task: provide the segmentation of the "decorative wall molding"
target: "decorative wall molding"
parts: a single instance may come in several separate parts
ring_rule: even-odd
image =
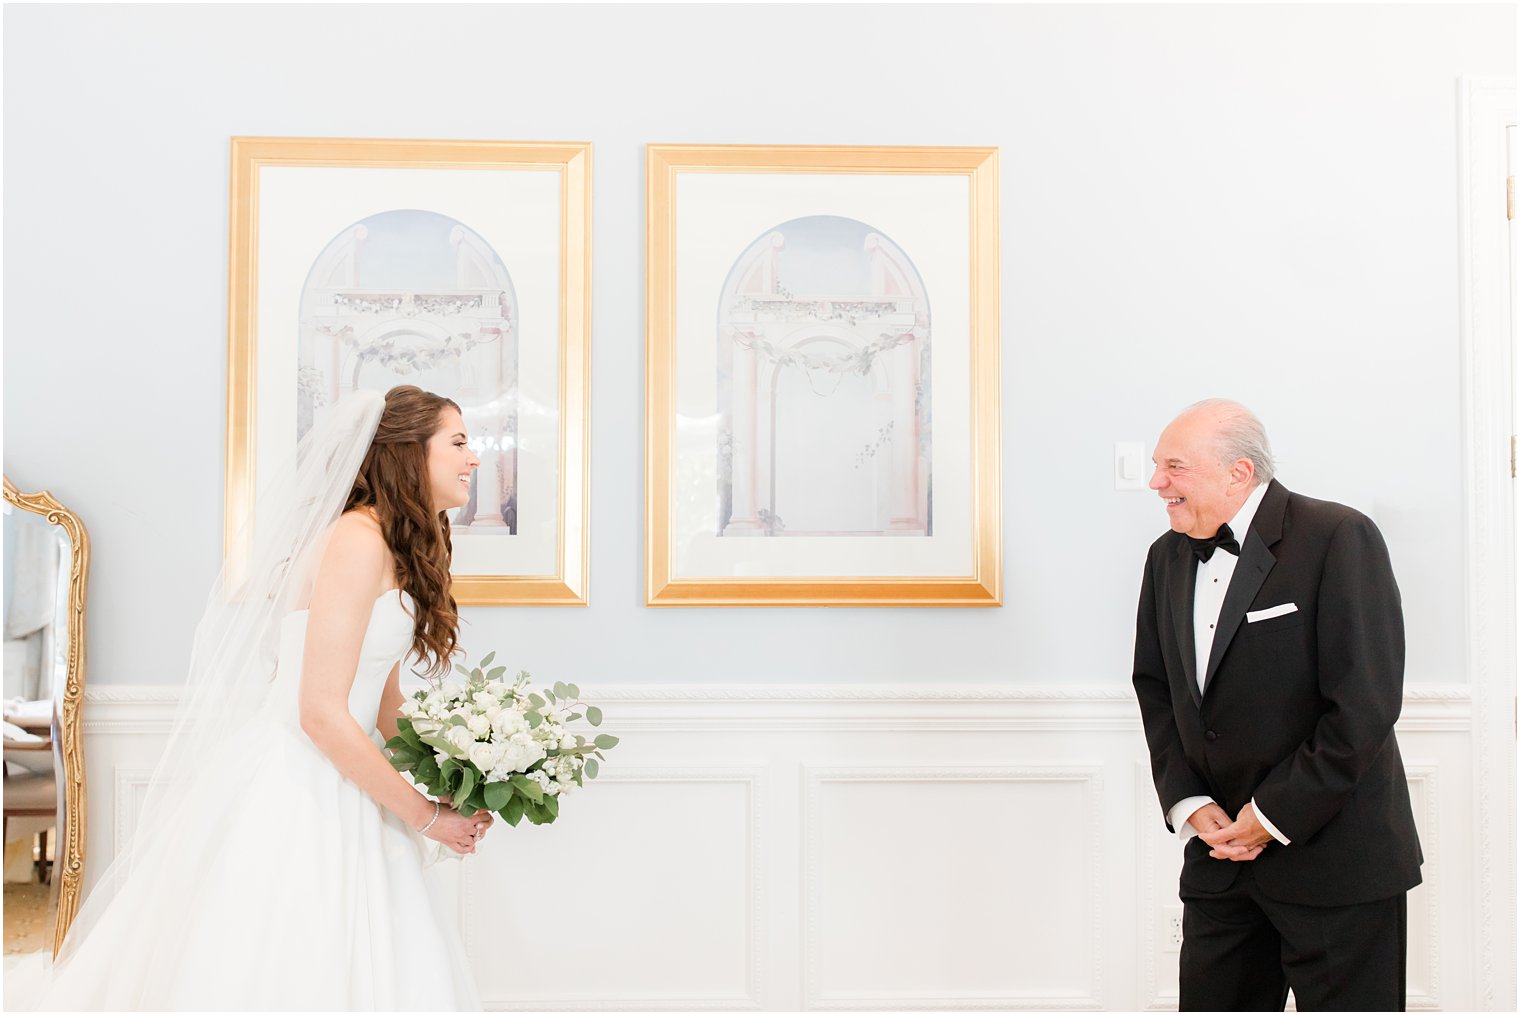
[[[911,688],[888,684],[850,685],[607,685],[585,687],[585,694],[603,704],[608,729],[682,731],[799,731],[842,728],[880,731],[1141,730],[1138,708],[1129,688],[1096,685],[1034,686],[977,684]],[[167,731],[178,696],[177,688],[168,685],[106,686],[86,689],[86,732],[145,733]],[[1406,686],[1400,730],[1467,730],[1474,714],[1468,685],[1431,683]]]
[[[112,829],[113,857],[120,854],[135,828],[137,814],[145,796],[145,792],[153,774],[154,769],[119,766],[113,769],[114,779],[114,800],[115,819]]]
[[[1441,822],[1438,798],[1440,765],[1436,763],[1405,764],[1406,776],[1411,787],[1419,786],[1423,793],[1423,813],[1418,814],[1425,872],[1443,871],[1440,860],[1445,827]],[[1426,890],[1426,926],[1431,929],[1429,948],[1423,958],[1430,964],[1428,993],[1406,995],[1406,1010],[1441,1010],[1440,994],[1441,964],[1440,902],[1441,890],[1440,878],[1427,875],[1424,882]]]
[[[819,839],[821,790],[827,783],[921,783],[926,782],[1033,783],[1066,782],[1081,784],[1086,798],[1084,814],[1102,815],[1102,765],[992,766],[956,764],[932,764],[907,766],[802,766],[804,808],[803,922],[802,944],[805,1010],[1102,1010],[1103,946],[1104,941],[1101,837],[1089,836],[1086,862],[1089,896],[1089,939],[1091,950],[1087,993],[1081,996],[1032,994],[989,996],[947,991],[939,996],[895,996],[883,991],[860,996],[825,994],[820,988],[821,976],[817,951],[821,859]]]
[[[545,980],[520,997],[495,984],[484,1002],[498,1010],[1084,1009],[1104,1007],[1163,1010],[1176,1007],[1174,976],[1159,937],[1178,862],[1159,820],[1136,706],[1127,687],[1069,686],[1050,692],[1041,687],[848,685],[805,688],[643,685],[587,689],[606,709],[605,727],[624,741],[599,780],[618,786],[619,807],[671,806],[670,783],[730,783],[744,798],[693,787],[693,798],[719,803],[693,827],[723,851],[693,846],[691,873],[724,885],[724,900],[701,911],[721,914],[720,973],[707,964],[684,981],[678,964],[652,978],[616,972],[629,959],[625,942],[591,940],[581,947],[584,961],[609,971],[602,983]],[[1030,789],[1063,812],[1081,807],[1100,828],[1133,829],[1132,849],[1100,849],[1098,839],[1056,862],[1058,876],[1101,900],[1065,918],[1094,950],[1045,976],[988,974],[962,983],[947,972],[872,984],[868,966],[830,967],[842,921],[838,891],[861,892],[847,865],[854,849],[871,849],[877,830],[830,823],[841,801],[858,808],[863,798],[837,794],[847,782],[920,821],[924,781],[976,783],[947,789],[961,806],[976,806],[982,788],[1005,801],[1008,781],[1080,785],[1081,800],[1060,789]],[[1447,844],[1443,830],[1476,827],[1472,732],[1480,722],[1464,684],[1408,686],[1398,728],[1425,840],[1427,890],[1410,923],[1431,928],[1410,963],[1417,976],[1411,1008],[1474,1007],[1478,862],[1462,835]],[[92,864],[106,865],[132,820],[179,696],[176,687],[104,687],[86,694],[86,750],[92,781],[103,788],[91,813]],[[646,870],[640,851],[666,847],[632,834],[615,846],[626,855],[596,890],[596,904],[624,911],[651,905],[640,885],[619,894],[628,870]],[[965,932],[1003,935],[1012,949],[1038,948],[1048,937],[1048,925],[1038,918],[1003,921],[982,912]],[[468,863],[451,883],[463,909],[510,892],[510,865],[476,871],[490,883],[467,883]],[[576,832],[569,823],[545,837],[527,836],[514,852],[544,862]],[[654,910],[649,932],[677,945],[686,927]],[[480,913],[461,912],[461,929],[481,933],[490,921]],[[997,863],[997,855],[956,848],[963,864]],[[1032,901],[1044,897],[1037,877],[1028,886]],[[650,852],[647,869],[661,869],[661,853]],[[988,890],[1011,891],[1002,874]]]
[[[612,996],[577,992],[516,998],[506,1002],[484,997],[487,1010],[516,1011],[739,1011],[760,1009],[761,956],[764,937],[764,847],[762,810],[765,770],[760,767],[673,765],[607,765],[595,782],[645,785],[663,783],[731,783],[743,785],[747,798],[747,855],[745,861],[749,913],[746,928],[746,983],[742,993],[702,997],[622,993]],[[464,865],[461,918],[467,951],[473,949],[474,906],[484,894],[472,879],[472,866]],[[503,827],[498,834],[511,834]]]

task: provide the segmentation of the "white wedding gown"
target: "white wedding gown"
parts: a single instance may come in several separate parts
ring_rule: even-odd
[[[343,776],[299,727],[298,696],[307,614],[299,610],[282,621],[278,672],[263,709],[237,735],[244,739],[233,756],[247,760],[238,769],[200,775],[186,791],[204,795],[205,823],[178,849],[141,858],[120,893],[56,974],[37,1007],[50,1009],[251,1010],[461,1010],[481,1007],[462,947],[424,877],[424,839]],[[411,646],[413,623],[405,593],[392,591],[376,600],[362,645],[348,709],[364,730],[374,729],[387,674]]]

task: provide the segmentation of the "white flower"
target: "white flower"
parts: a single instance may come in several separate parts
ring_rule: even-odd
[[[451,699],[458,699],[464,696],[467,690],[467,686],[465,682],[457,677],[452,676],[447,678],[442,682],[441,689],[443,694]]]
[[[467,723],[467,727],[472,734],[477,738],[481,738],[487,735],[490,730],[490,722],[485,716],[477,714],[470,717]]]
[[[487,705],[483,714],[488,721],[494,723],[503,710],[501,706],[493,702]]]
[[[468,751],[475,739],[467,727],[457,725],[448,728],[445,734],[445,739],[455,747],[462,751]]]
[[[526,730],[526,721],[521,713],[510,709],[504,709],[491,720],[493,728],[499,737],[512,737]]]
[[[476,743],[469,750],[469,760],[484,773],[493,769],[505,751],[503,745],[486,743]]]
[[[575,748],[576,744],[574,738],[571,736],[564,736],[559,742],[558,746],[560,750],[570,750]]]

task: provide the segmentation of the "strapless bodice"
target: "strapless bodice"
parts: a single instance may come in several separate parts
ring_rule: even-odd
[[[397,588],[382,594],[373,604],[368,627],[361,645],[355,676],[349,697],[349,711],[364,730],[375,728],[381,698],[389,672],[411,646],[414,627],[411,596]],[[268,704],[282,720],[299,723],[299,691],[309,611],[299,610],[286,615],[281,625],[278,669]]]

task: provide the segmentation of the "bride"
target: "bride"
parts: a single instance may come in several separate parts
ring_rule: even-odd
[[[439,674],[456,652],[458,617],[450,586],[449,510],[466,504],[471,473],[476,467],[458,405],[446,398],[409,386],[346,395],[301,443],[296,462],[261,492],[249,556],[228,561],[196,633],[184,703],[141,810],[133,840],[93,890],[69,932],[39,1007],[54,1009],[479,1009],[479,1003],[462,948],[423,882],[424,836],[461,853],[473,853],[493,819],[484,811],[468,817],[422,794],[390,766],[379,744],[396,732],[401,662],[409,653]]]

